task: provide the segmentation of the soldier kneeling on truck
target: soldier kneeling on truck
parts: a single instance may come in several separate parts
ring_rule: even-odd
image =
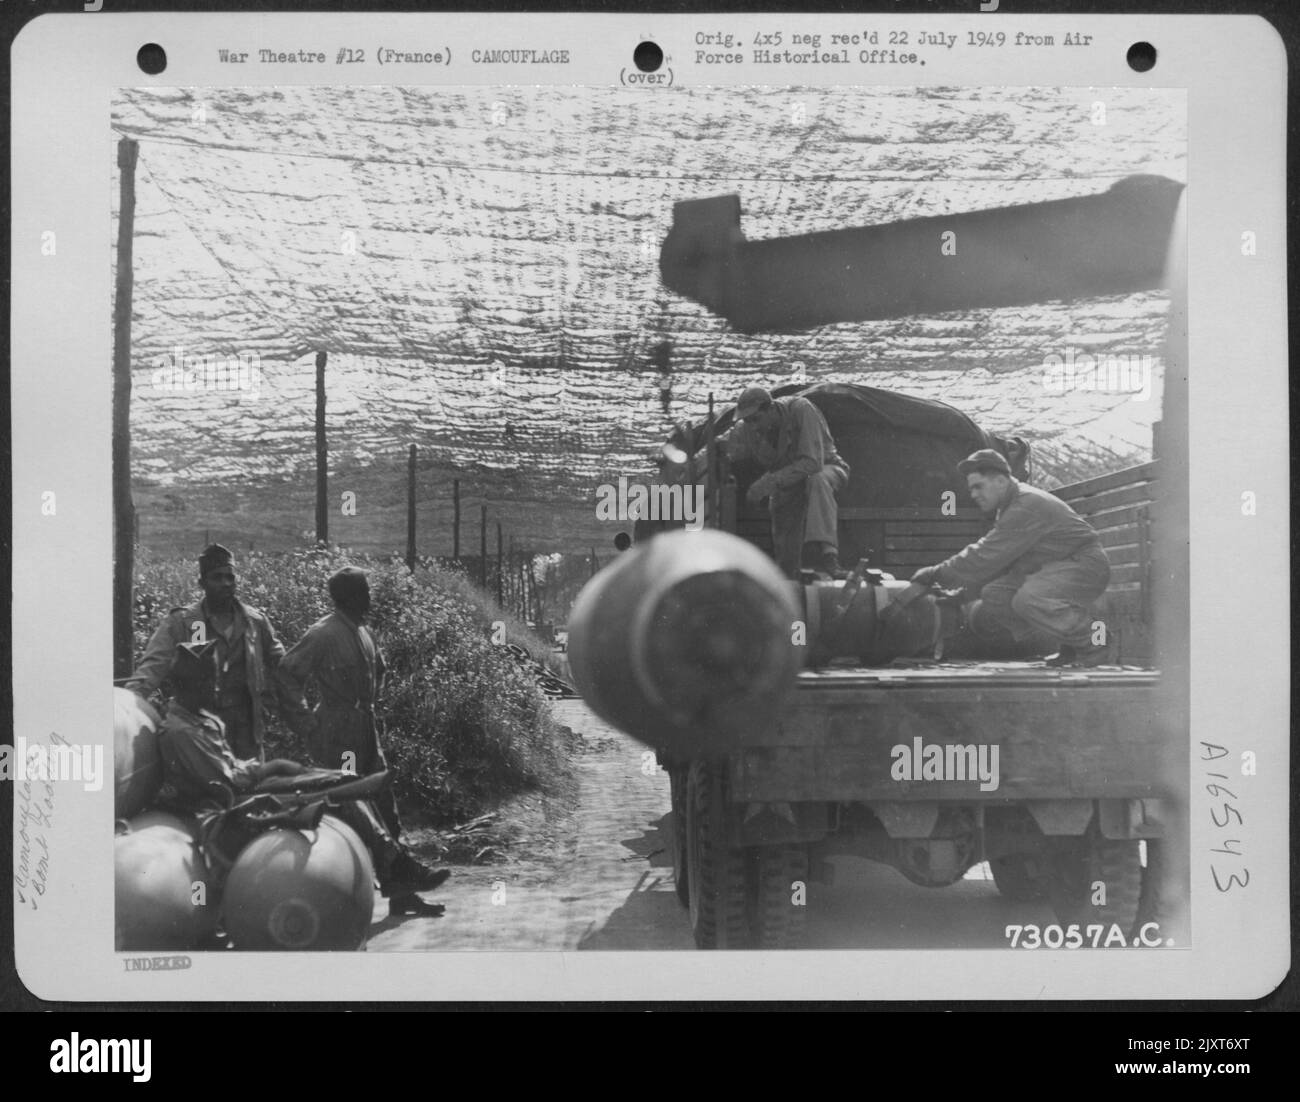
[[[1092,603],[1107,589],[1110,573],[1109,562],[1096,530],[1059,497],[1013,478],[1007,459],[992,449],[981,449],[958,464],[978,509],[997,518],[992,529],[976,542],[941,563],[918,570],[911,578],[913,585],[900,596],[903,604],[935,585],[979,595],[967,608],[967,621],[974,634],[985,639],[1009,638],[1018,644],[1037,637],[1059,646],[1059,651],[1045,660],[1048,666],[1096,666],[1108,659],[1109,647],[1092,641]]]

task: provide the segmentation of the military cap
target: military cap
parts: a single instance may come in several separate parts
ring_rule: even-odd
[[[980,449],[968,456],[958,464],[958,470],[964,476],[976,472],[994,472],[1002,474],[1008,477],[1012,475],[1011,469],[1005,457],[994,449]]]
[[[233,566],[233,556],[229,549],[217,543],[212,543],[202,551],[198,560],[198,565],[201,578],[209,572],[220,567]]]
[[[773,399],[769,391],[764,388],[756,386],[751,386],[743,391],[739,398],[736,411],[736,420],[743,420],[751,416],[772,403]]]

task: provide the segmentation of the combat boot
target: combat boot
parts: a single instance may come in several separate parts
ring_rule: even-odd
[[[450,869],[432,869],[414,858],[408,852],[402,851],[395,855],[389,867],[385,879],[385,894],[391,896],[407,893],[434,890],[450,877]]]
[[[445,912],[445,906],[441,904],[432,904],[425,901],[413,892],[390,896],[388,910],[389,916],[416,915],[426,917],[441,917]]]

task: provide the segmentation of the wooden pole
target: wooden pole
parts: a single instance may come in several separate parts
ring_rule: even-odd
[[[454,479],[453,485],[453,557],[458,563],[460,558],[461,503],[460,498],[460,479]]]
[[[520,611],[518,579],[515,551],[515,538],[512,534],[509,540],[506,562],[507,596],[514,613],[518,616]],[[526,615],[519,618],[527,620]]]
[[[327,460],[325,370],[328,353],[319,350],[316,355],[316,404],[315,427],[316,461],[316,538],[319,543],[328,543],[328,514],[327,497],[328,491]]]
[[[120,197],[114,328],[112,477],[114,520],[114,584],[113,599],[114,677],[125,678],[131,674],[133,663],[133,587],[135,514],[131,492],[130,434],[131,368],[131,324],[133,305],[133,231],[135,200],[134,177],[138,154],[138,142],[127,138],[119,140],[117,161],[120,172]]]
[[[407,538],[406,562],[410,571],[414,572],[416,560],[416,483],[417,445],[411,443],[409,447],[408,466]]]
[[[503,589],[504,574],[503,569],[503,536],[501,523],[497,521],[496,526],[496,556],[497,560],[496,573],[496,597],[498,606],[502,605],[504,596]]]
[[[542,610],[535,578],[533,556],[528,556],[526,562],[529,594],[531,601],[534,622],[540,623]]]
[[[480,537],[480,585],[485,591],[487,586],[487,512],[486,505],[481,505]]]
[[[706,498],[706,517],[713,526],[719,526],[717,493],[719,480],[717,476],[716,459],[714,411],[714,392],[708,392],[708,416],[705,490]],[[690,488],[686,487],[683,492],[690,492]]]

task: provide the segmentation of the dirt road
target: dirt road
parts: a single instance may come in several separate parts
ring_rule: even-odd
[[[378,899],[368,948],[370,952],[472,950],[694,949],[687,916],[674,893],[668,837],[669,781],[647,749],[595,718],[581,701],[556,702],[555,718],[577,735],[575,799],[560,809],[533,806],[529,834],[502,864],[456,867],[447,885],[427,897],[447,905],[442,918],[388,918],[386,901]],[[892,869],[853,858],[835,859],[833,885],[809,884],[806,946],[819,949],[1004,948],[1007,923],[1052,923],[1047,905],[1009,903],[999,896],[984,865],[974,868],[962,882],[944,889],[929,889],[913,885]]]
[[[654,767],[654,757],[644,747],[597,720],[580,700],[553,703],[555,718],[578,735],[575,768],[577,790],[573,809],[558,812],[546,807],[534,816],[536,830],[505,863],[485,866],[456,866],[449,882],[427,898],[447,905],[444,917],[388,919],[386,902],[378,898],[368,951],[439,950],[568,950],[594,948],[693,949],[690,931],[674,893],[667,838],[669,799],[668,775]]]

